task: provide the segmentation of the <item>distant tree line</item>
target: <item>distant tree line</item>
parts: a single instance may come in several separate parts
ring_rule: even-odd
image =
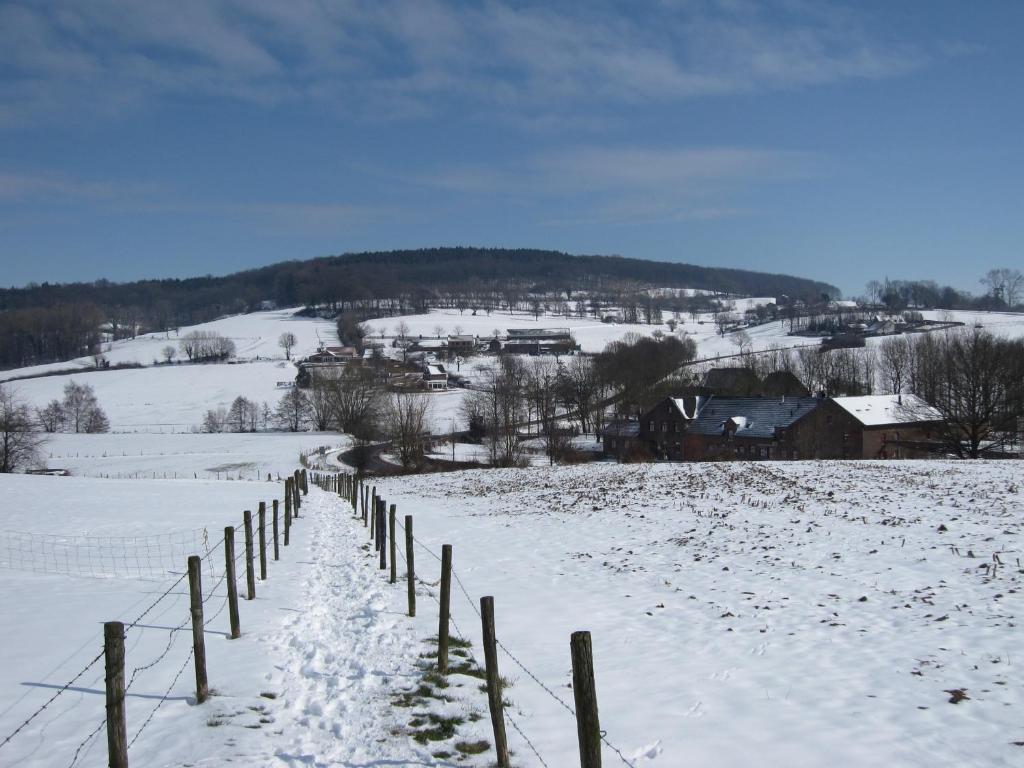
[[[705,289],[724,293],[804,296],[837,295],[836,287],[802,278],[737,270],[599,256],[575,256],[553,251],[521,249],[440,248],[419,250],[348,254],[302,261],[291,261],[220,277],[136,281],[120,284],[101,279],[91,283],[31,284],[22,288],[0,289],[0,368],[19,367],[93,354],[99,346],[101,325],[110,339],[127,338],[143,331],[164,331],[205,322],[227,314],[255,311],[266,305],[320,307],[329,314],[355,318],[355,324],[370,316],[427,311],[431,306],[446,305],[485,311],[502,307],[539,310],[545,301],[555,307],[559,301],[569,302],[579,290],[606,299],[605,306],[632,295],[637,300],[623,302],[628,312],[653,318],[657,303],[640,292],[648,285]],[[349,325],[343,338],[358,343]],[[601,298],[588,309],[596,313]]]
[[[1024,309],[1021,302],[1024,298],[1024,274],[1020,270],[1002,267],[989,270],[979,281],[985,291],[976,296],[949,286],[941,286],[932,280],[870,280],[865,287],[865,303],[883,306],[891,312],[899,312],[908,308],[918,308],[997,311],[1001,310]]]

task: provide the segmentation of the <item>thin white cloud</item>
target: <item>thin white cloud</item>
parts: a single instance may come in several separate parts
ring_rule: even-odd
[[[87,92],[90,98],[146,99],[169,93],[207,93],[255,103],[308,102],[336,104],[350,114],[420,115],[458,102],[466,111],[500,109],[542,116],[575,112],[590,106],[672,101],[745,90],[801,87],[847,79],[894,77],[925,65],[931,55],[943,55],[953,44],[936,42],[934,52],[890,38],[854,14],[827,4],[782,0],[765,5],[723,0],[698,3],[662,3],[641,8],[600,3],[528,6],[497,0],[448,4],[435,0],[339,0],[327,4],[310,0],[185,0],[169,3],[158,0],[51,0],[42,3],[14,0],[0,8],[0,47],[8,74],[0,88],[0,116],[18,114],[15,98],[25,85],[49,91],[49,98],[31,100],[37,109],[49,102],[66,103]]]

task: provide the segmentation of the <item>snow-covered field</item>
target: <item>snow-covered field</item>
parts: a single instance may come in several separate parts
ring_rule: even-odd
[[[235,341],[240,363],[153,365],[164,345],[178,345],[174,334],[151,334],[113,343],[105,356],[113,362],[139,362],[148,368],[95,371],[89,358],[58,364],[11,370],[0,374],[0,380],[58,369],[81,367],[82,373],[14,381],[8,385],[32,405],[41,406],[62,395],[63,387],[71,380],[92,386],[115,432],[186,432],[198,428],[206,411],[229,406],[236,397],[243,396],[259,404],[275,405],[283,393],[276,384],[295,381],[296,369],[278,345],[278,337],[285,332],[294,332],[298,343],[292,351],[292,359],[308,355],[322,343],[335,344],[338,338],[333,323],[325,320],[293,317],[294,309],[233,316],[197,326],[180,328],[180,337],[193,330],[216,332]]]
[[[955,310],[957,311],[926,311],[922,313],[925,319],[934,320],[952,319],[953,321],[965,323],[968,327],[981,327],[994,334],[1009,338],[1017,338],[1024,337],[1024,314],[1009,312],[976,312]]]
[[[834,463],[602,466],[466,473],[387,480],[377,485],[388,501],[416,514],[417,537],[436,552],[442,543],[453,543],[456,568],[472,597],[495,595],[499,636],[526,668],[571,705],[568,635],[576,629],[592,630],[602,729],[629,759],[673,766],[822,765],[979,766],[1020,765],[1024,687],[1015,669],[1024,650],[1019,630],[1022,472],[1018,463]],[[514,679],[512,713],[549,765],[576,764],[574,725],[563,708],[506,655],[500,657],[502,673]],[[453,610],[459,624],[478,639],[477,620],[469,602],[459,597]],[[511,735],[522,765],[536,765],[525,744]]]
[[[191,433],[159,434],[142,433],[108,434],[56,434],[51,436],[43,449],[47,468],[65,470],[76,476],[130,479],[265,479],[267,474],[284,476],[294,470],[300,453],[311,453],[320,447],[347,448],[351,443],[350,437],[333,433],[311,433],[213,434]]]
[[[1019,631],[1022,475],[1018,462],[809,462],[769,464],[601,465],[453,473],[375,481],[382,496],[415,519],[416,538],[433,553],[451,542],[459,583],[453,591],[453,621],[480,657],[479,596],[494,595],[498,638],[515,657],[499,652],[510,715],[549,766],[577,765],[575,724],[555,696],[571,705],[569,635],[576,629],[592,630],[601,724],[609,740],[635,765],[744,766],[752,764],[799,766],[1011,766],[1022,759],[1024,687],[1014,671],[1024,650]],[[195,707],[187,627],[187,597],[180,584],[127,634],[128,673],[171,651],[150,669],[140,670],[127,699],[129,740],[169,690],[169,694],[129,752],[133,765],[489,765],[494,751],[465,759],[432,757],[459,740],[490,739],[483,695],[472,678],[453,677],[450,699],[396,708],[395,696],[421,684],[415,665],[436,630],[437,560],[417,547],[419,607],[415,621],[404,617],[406,584],[389,585],[364,544],[366,532],[336,497],[313,487],[289,547],[242,609],[242,638],[226,640],[226,611],[215,615],[206,636],[213,699]],[[98,653],[102,620],[135,618],[177,579],[86,578],[5,569],[0,606],[9,621],[0,674],[0,734],[5,736]],[[211,537],[260,501],[282,496],[280,483],[25,477],[0,478],[10,528],[69,535],[138,536],[207,527]],[[103,719],[102,670],[97,664],[0,751],[3,765],[68,765],[77,747]],[[423,745],[412,740],[410,722],[453,711],[466,719],[452,738]],[[203,575],[214,589],[207,616],[223,606],[222,563],[216,551]],[[508,727],[514,765],[541,765],[517,729]],[[104,765],[103,731],[84,747],[77,765]],[[620,763],[606,748],[606,765]]]

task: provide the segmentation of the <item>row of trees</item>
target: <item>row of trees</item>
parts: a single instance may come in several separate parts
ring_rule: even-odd
[[[63,432],[80,433],[108,433],[110,426],[108,418],[100,404],[91,385],[71,381],[64,387],[62,400],[54,399],[44,407],[35,410],[37,426],[43,431],[49,433]]]
[[[8,473],[37,466],[41,459],[40,450],[46,439],[46,433],[63,432],[89,433],[109,431],[109,422],[95,395],[91,386],[79,384],[73,381],[64,386],[64,399],[51,401],[46,407],[34,409],[17,395],[12,386],[0,384],[0,473]]]
[[[794,375],[809,392],[833,396],[874,394],[915,394],[937,411],[945,423],[943,442],[949,451],[963,457],[975,457],[1020,441],[1024,422],[1024,340],[1001,338],[978,328],[887,337],[876,347],[824,351],[815,346],[798,349],[773,349],[742,357],[743,364],[762,378],[781,370]]]
[[[389,392],[371,369],[355,366],[336,371],[327,370],[314,372],[309,389],[292,388],[288,390],[273,407],[266,403],[259,404],[243,396],[236,397],[230,406],[207,410],[200,431],[211,433],[224,432],[254,432],[264,430],[303,431],[309,429],[320,431],[336,430],[347,433],[364,443],[376,440],[391,440],[395,451],[403,466],[411,467],[421,463],[425,448],[424,439],[428,432],[429,397],[419,392]]]
[[[1002,267],[988,270],[979,280],[984,290],[980,297],[948,286],[941,286],[932,280],[870,280],[865,287],[865,299],[868,303],[884,305],[890,312],[898,312],[909,307],[947,309],[1005,310],[1019,308],[1024,297],[1024,273],[1017,269]]]
[[[236,350],[234,341],[221,335],[216,331],[190,331],[179,339],[179,347],[182,353],[192,362],[224,360],[234,355]]]

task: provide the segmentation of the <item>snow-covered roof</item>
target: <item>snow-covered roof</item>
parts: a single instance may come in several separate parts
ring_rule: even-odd
[[[744,416],[732,416],[729,420],[735,424],[737,433],[744,431],[748,425],[748,418]]]
[[[427,364],[426,367],[426,371],[428,375],[434,376],[445,375],[446,372],[443,366],[439,365],[435,365]]]
[[[686,403],[687,398],[680,397],[670,398],[673,403],[679,412],[684,418],[689,420],[695,418],[700,409],[702,403],[706,398],[697,397],[689,398],[691,402],[691,410],[687,410]]]
[[[942,420],[941,414],[916,395],[905,394],[903,395],[876,395],[832,398],[834,402],[850,414],[865,426],[877,426]]]

